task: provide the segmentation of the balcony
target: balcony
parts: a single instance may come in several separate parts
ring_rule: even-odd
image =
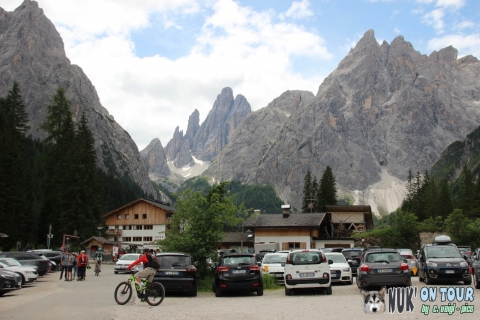
[[[120,229],[110,229],[106,230],[106,235],[110,237],[118,237],[122,236],[122,230]]]

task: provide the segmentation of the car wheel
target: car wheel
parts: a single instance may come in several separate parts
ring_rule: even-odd
[[[257,290],[257,296],[263,296],[263,287],[259,287]]]
[[[285,289],[285,295],[289,296],[292,295],[292,290],[287,288],[286,286]]]
[[[331,295],[332,293],[332,287],[330,286],[326,288],[325,291],[326,295]]]
[[[23,287],[25,284],[25,277],[20,273],[16,273],[21,276],[22,279],[22,283],[21,283]]]
[[[474,284],[476,289],[480,289],[480,284],[477,277],[476,276],[475,271],[473,275],[474,279]]]
[[[432,283],[431,277],[430,279],[427,274],[425,274],[425,278],[424,281],[425,279],[425,284],[427,285],[431,285]]]
[[[472,281],[471,276],[469,276],[468,280],[465,280],[463,281],[465,285],[471,285]]]
[[[424,278],[420,276],[420,273],[418,273],[418,276],[419,282],[424,282]]]
[[[118,272],[116,271],[114,271],[114,274],[118,274]]]
[[[190,296],[195,297],[197,296],[197,287],[196,287],[191,291],[190,292]]]
[[[4,295],[6,292],[0,292],[0,297]]]
[[[221,290],[218,286],[215,291],[215,296],[217,297],[221,297],[222,295],[222,294]]]

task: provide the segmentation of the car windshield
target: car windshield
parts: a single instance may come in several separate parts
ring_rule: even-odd
[[[123,260],[132,261],[136,260],[140,257],[137,255],[130,255],[126,254],[128,255],[124,255],[118,260]]]
[[[429,258],[462,258],[460,253],[455,247],[451,246],[443,246],[441,247],[435,246],[431,247],[426,249],[426,257]]]
[[[266,254],[263,260],[263,264],[266,264],[285,263],[287,258],[288,254]]]
[[[360,258],[362,255],[362,251],[360,250],[353,250],[351,251],[343,251],[342,253],[347,259],[356,258]]]
[[[255,265],[256,263],[256,261],[254,257],[252,256],[230,256],[228,257],[224,257],[223,261],[223,265]]]
[[[318,264],[322,262],[322,257],[321,253],[317,252],[310,252],[306,251],[308,252],[301,252],[291,253],[290,256],[291,263],[294,265]]]
[[[386,263],[394,262],[399,262],[404,260],[398,252],[374,252],[376,253],[372,253],[368,254],[367,259],[366,257],[367,262],[373,263],[380,262],[388,262]]]
[[[8,266],[22,266],[22,264],[17,261],[18,260],[10,259],[1,259],[0,262]]]
[[[334,264],[335,263],[347,263],[345,257],[342,255],[332,255],[326,254],[327,260],[332,260]]]
[[[190,256],[174,255],[160,255],[162,256],[158,256],[161,268],[181,267],[185,267],[193,265],[192,264],[192,260]]]

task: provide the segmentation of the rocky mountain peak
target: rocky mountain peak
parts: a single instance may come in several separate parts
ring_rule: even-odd
[[[157,175],[167,177],[171,175],[171,172],[167,164],[165,152],[160,140],[158,138],[154,138],[147,147],[140,152],[140,156],[143,158],[146,163],[148,170],[149,175]]]

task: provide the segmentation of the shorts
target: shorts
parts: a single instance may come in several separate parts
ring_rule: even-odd
[[[149,283],[153,281],[154,276],[156,272],[156,270],[152,268],[148,267],[140,271],[135,274],[135,277],[142,278],[147,278],[147,279]]]
[[[65,267],[68,272],[72,272],[73,266],[65,266]]]

